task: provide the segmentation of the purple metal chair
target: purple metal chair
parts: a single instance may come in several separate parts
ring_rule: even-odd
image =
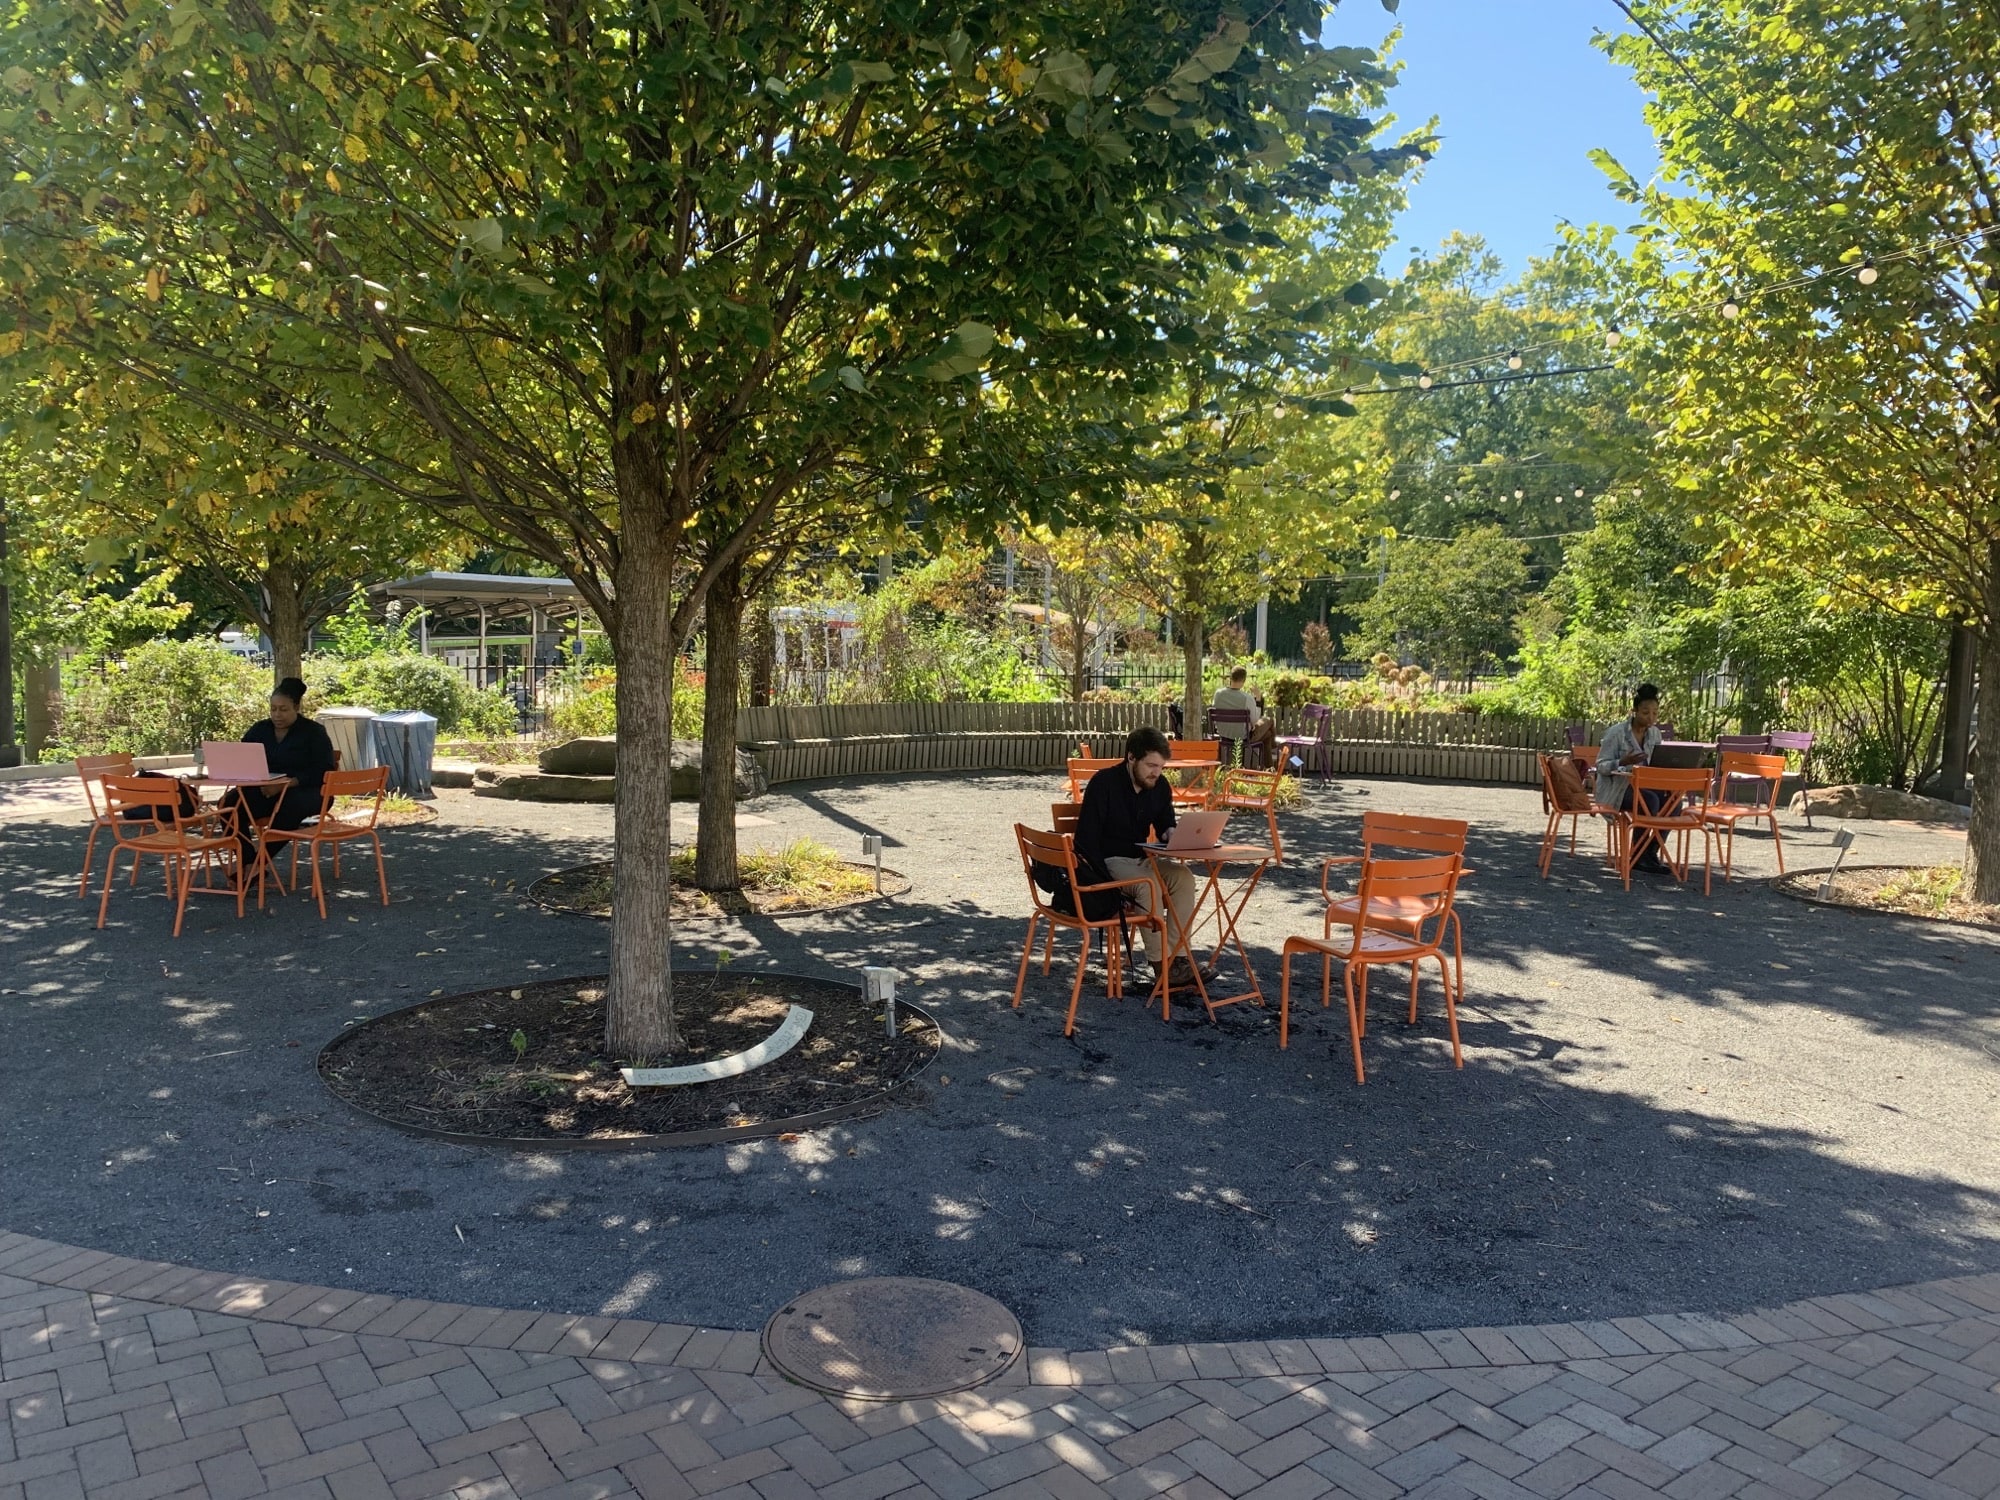
[[[1798,754],[1801,779],[1801,799],[1809,830],[1813,827],[1810,809],[1810,801],[1806,788],[1809,783],[1809,757],[1815,736],[1811,731],[1774,731],[1767,736],[1769,753]]]
[[[1760,755],[1770,753],[1770,736],[1766,734],[1752,735],[1718,735],[1717,740],[1717,773],[1711,799],[1720,802],[1728,802],[1730,791],[1741,788],[1742,783],[1753,782],[1759,779],[1739,774],[1731,778],[1740,784],[1735,788],[1725,785],[1719,768],[1722,757],[1734,753]]]
[[[1332,709],[1326,705],[1308,704],[1303,709],[1304,724],[1307,732],[1300,735],[1276,736],[1281,771],[1295,758],[1300,762],[1301,776],[1308,767],[1322,783],[1331,779],[1330,732]]]
[[[1223,755],[1225,763],[1240,755],[1242,766],[1251,769],[1251,758],[1253,750],[1260,764],[1264,757],[1263,745],[1250,746],[1248,739],[1254,716],[1251,710],[1211,709],[1208,714],[1210,737],[1218,739],[1224,748]],[[1242,735],[1234,737],[1222,732],[1225,726],[1240,727]]]

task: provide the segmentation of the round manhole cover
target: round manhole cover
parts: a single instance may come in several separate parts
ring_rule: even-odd
[[[999,1302],[957,1285],[921,1278],[872,1278],[841,1282],[803,1294],[773,1316],[762,1331],[763,1353],[783,1376],[815,1390],[862,1399],[891,1400],[930,1397],[975,1387],[1003,1373],[1020,1355],[1024,1342],[1020,1322]]]

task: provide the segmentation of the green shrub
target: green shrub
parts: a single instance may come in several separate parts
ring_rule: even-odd
[[[1267,691],[1267,707],[1274,709],[1290,709],[1299,708],[1309,701],[1324,701],[1316,699],[1309,700],[1308,696],[1313,690],[1314,678],[1305,673],[1283,672],[1270,679]]]
[[[309,706],[364,706],[380,712],[419,711],[437,718],[440,733],[488,737],[513,735],[518,725],[518,709],[505,689],[476,690],[457,669],[436,658],[407,652],[381,652],[353,659],[319,655],[307,659],[302,673],[310,688]]]
[[[614,735],[616,730],[616,670],[604,667],[573,667],[556,674],[549,684],[550,700],[549,722],[552,732],[560,739]]]
[[[204,739],[235,739],[266,714],[271,682],[269,670],[242,659],[211,640],[150,642],[133,648],[120,660],[73,663],[68,673],[61,751],[64,755],[118,753],[141,755],[188,754]]]
[[[549,684],[551,730],[561,739],[615,735],[617,729],[616,668],[588,663],[564,669],[553,676]],[[672,717],[674,738],[697,740],[702,738],[705,709],[705,674],[692,668],[685,657],[675,656]]]

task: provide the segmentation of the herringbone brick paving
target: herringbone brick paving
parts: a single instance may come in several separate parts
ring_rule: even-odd
[[[829,1399],[785,1383],[761,1361],[756,1334],[439,1304],[138,1262],[23,1236],[0,1234],[0,1500],[250,1500],[480,1500],[637,1495],[649,1500],[890,1500],[1055,1497],[1317,1500],[1317,1496],[1613,1500],[1658,1494],[1681,1500],[2000,1496],[2000,1274],[1822,1298],[1727,1319],[1696,1314],[1362,1338],[1032,1352],[999,1382],[954,1398],[885,1404]]]

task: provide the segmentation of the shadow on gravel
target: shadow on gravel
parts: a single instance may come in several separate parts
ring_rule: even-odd
[[[1815,915],[1755,888],[1615,890],[1580,858],[1537,880],[1531,841],[1482,835],[1467,893],[1466,1069],[1452,1070],[1434,983],[1416,1029],[1401,1021],[1393,977],[1378,986],[1367,1043],[1370,1083],[1354,1085],[1341,1013],[1304,1007],[1289,1051],[1276,1049],[1275,1014],[1239,1006],[1212,1025],[1191,1008],[1173,1023],[1087,988],[1075,1040],[1059,1035],[1075,947],[1009,1008],[1026,904],[999,914],[971,900],[902,900],[805,923],[759,920],[693,933],[674,961],[849,974],[863,961],[895,965],[951,1038],[924,1085],[882,1118],[789,1141],[636,1156],[518,1155],[435,1145],[357,1122],[323,1094],[312,1054],[344,1021],[445,991],[601,967],[606,929],[529,907],[519,892],[576,851],[540,836],[453,827],[400,831],[389,841],[392,907],[380,908],[365,859],[350,867],[327,924],[298,896],[242,921],[214,897],[175,943],[157,872],[113,894],[109,928],[74,893],[79,830],[27,824],[0,831],[0,1091],[9,1147],[0,1170],[0,1226],[126,1253],[438,1298],[752,1327],[799,1289],[852,1274],[926,1274],[978,1287],[1019,1311],[1037,1345],[1288,1336],[1736,1307],[1995,1267],[2000,1201],[1961,1172],[1969,1146],[1878,1070],[1846,1081],[1886,1111],[1908,1111],[1908,1150],[1894,1168],[1731,1098],[1771,1083],[1737,1055],[1652,1044],[1697,1009],[1767,1024],[1774,1006],[1837,1012],[1885,1036],[1922,1037],[1990,1099],[2000,944],[1959,932],[1902,931]],[[1367,799],[1321,797],[1303,815],[1317,847],[1349,843]],[[1593,1004],[1593,976],[1641,972],[1660,1014],[1639,1018]],[[1274,910],[1305,909],[1317,871],[1297,864],[1273,876]],[[1534,976],[1549,955],[1571,966],[1556,993]]]

